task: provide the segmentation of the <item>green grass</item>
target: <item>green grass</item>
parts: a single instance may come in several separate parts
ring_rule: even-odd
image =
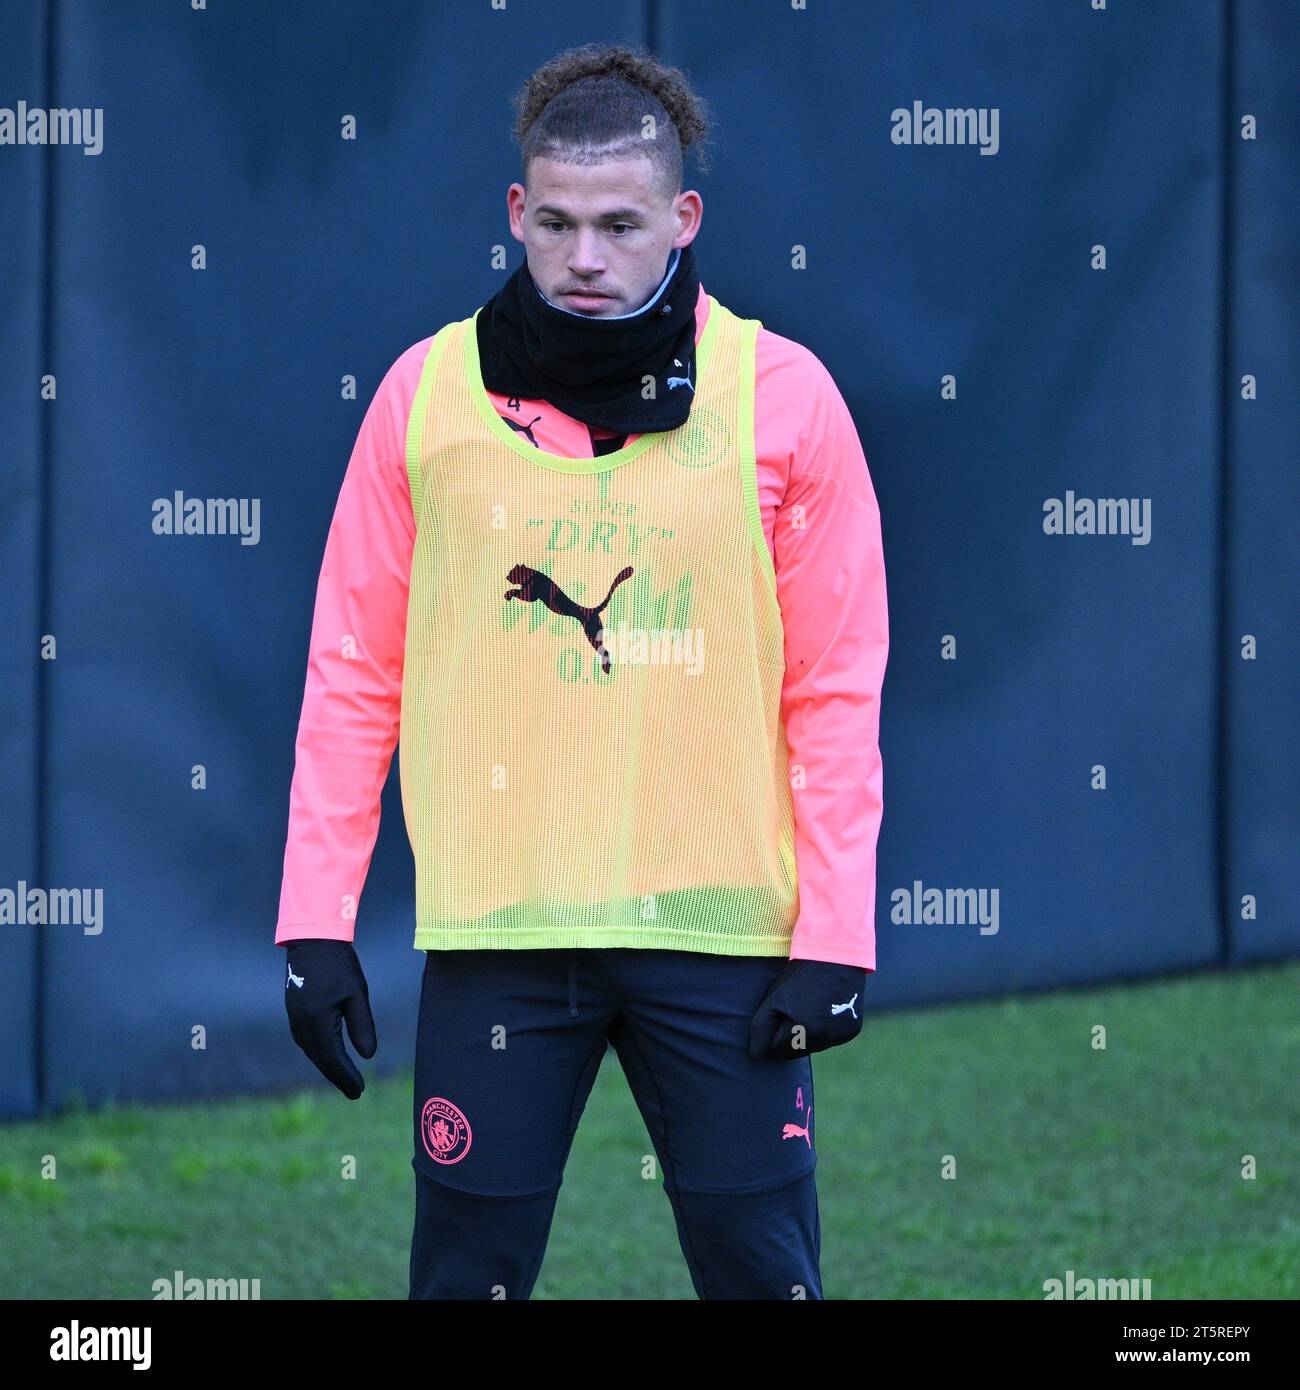
[[[831,1298],[1040,1298],[1046,1278],[1149,1277],[1154,1298],[1295,1297],[1300,1290],[1300,1178],[1297,1173],[1300,964],[1276,968],[872,1016],[854,1044],[815,1058],[825,1294]],[[405,1298],[412,1206],[409,1079],[372,1083],[356,1105],[325,1088],[287,1097],[179,1107],[119,1107],[0,1127],[0,1297],[151,1297],[153,1281],[179,1269],[192,1276],[260,1279],[262,1298]],[[650,1145],[613,1053],[608,1053],[577,1135],[535,1298],[694,1298],[661,1182],[640,1176]],[[1258,1177],[1242,1180],[1245,1154],[1256,1157]],[[45,1154],[58,1163],[55,1181],[40,1176]],[[1094,1026],[1106,1027],[1106,1050],[1091,1047]],[[355,1157],[356,1180],[341,1177],[344,1155]],[[955,1161],[955,1179],[941,1174],[946,1154]]]

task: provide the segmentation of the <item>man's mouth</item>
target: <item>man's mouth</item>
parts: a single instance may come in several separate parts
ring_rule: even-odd
[[[612,297],[601,292],[595,291],[580,291],[566,292],[565,297],[575,302],[599,303],[607,301]]]

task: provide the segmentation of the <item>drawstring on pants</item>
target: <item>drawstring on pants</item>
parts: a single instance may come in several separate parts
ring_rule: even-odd
[[[571,949],[569,953],[569,1014],[572,1019],[578,1017],[577,996],[577,949]]]

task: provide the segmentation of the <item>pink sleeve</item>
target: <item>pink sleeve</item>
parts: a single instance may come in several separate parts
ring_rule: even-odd
[[[342,484],[326,542],[316,594],[303,702],[297,735],[276,943],[307,936],[352,941],[355,915],[377,836],[381,795],[399,733],[407,599],[415,529],[405,458],[406,423],[430,338],[409,348],[390,368],[365,414]]]
[[[882,816],[883,772],[878,740],[881,693],[888,650],[888,617],[880,516],[866,461],[850,412],[828,371],[813,354],[802,349],[798,373],[783,373],[786,384],[776,401],[798,402],[799,424],[784,497],[774,515],[772,543],[785,636],[786,671],[781,698],[793,783],[799,911],[790,956],[875,969],[876,848]]]

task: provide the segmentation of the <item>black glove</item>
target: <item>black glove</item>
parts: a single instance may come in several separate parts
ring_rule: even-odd
[[[862,995],[868,972],[863,968],[827,962],[792,959],[762,1001],[751,1022],[749,1051],[752,1058],[797,1058],[848,1042],[858,1035],[862,1027]]]
[[[293,1038],[323,1075],[350,1099],[356,1100],[364,1089],[364,1080],[346,1050],[343,1041],[343,1021],[345,1017],[352,1044],[360,1056],[369,1060],[375,1053],[377,1044],[366,979],[351,942],[328,939],[306,938],[287,942],[286,1006]]]

